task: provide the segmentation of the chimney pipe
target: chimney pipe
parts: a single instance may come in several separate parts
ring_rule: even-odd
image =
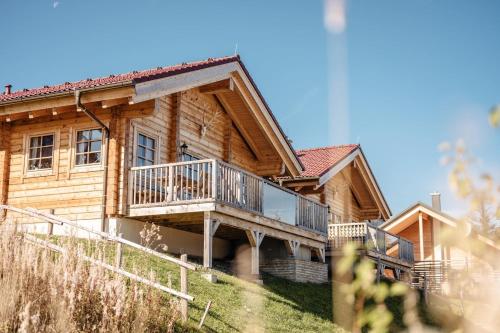
[[[5,95],[7,95],[11,94],[11,90],[12,86],[11,84],[7,84],[6,86],[5,84]]]
[[[441,211],[441,194],[438,192],[432,192],[434,193],[430,193],[432,200],[432,208],[438,211]]]

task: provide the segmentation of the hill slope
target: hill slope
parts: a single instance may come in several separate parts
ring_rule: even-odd
[[[264,275],[264,284],[260,285],[242,280],[222,272],[215,270],[211,271],[218,276],[218,283],[211,283],[203,278],[200,271],[189,272],[188,279],[188,292],[196,298],[189,306],[189,327],[197,327],[208,301],[212,300],[212,305],[204,324],[203,331],[214,332],[317,332],[343,332],[331,321],[332,315],[331,288],[329,284],[319,285],[304,283],[295,283],[282,279]],[[165,284],[171,283],[174,288],[179,288],[179,270],[177,266],[148,256],[143,256],[133,250],[125,250],[124,255],[124,265],[129,267],[139,264],[144,267],[152,267],[158,279]]]

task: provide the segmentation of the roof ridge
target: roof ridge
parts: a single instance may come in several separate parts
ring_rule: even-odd
[[[297,150],[298,153],[305,151],[320,150],[331,149],[349,147],[360,147],[360,144],[343,144],[339,145],[336,145],[320,147],[306,148]]]
[[[133,75],[139,76],[143,75],[147,76],[149,72],[156,72],[155,75],[165,72],[173,71],[177,69],[188,68],[215,62],[225,61],[233,59],[237,60],[241,59],[239,55],[226,55],[228,56],[216,57],[210,57],[206,59],[187,62],[178,63],[170,65],[154,67],[138,70],[133,70],[116,74],[111,74],[107,76],[101,76],[90,78],[82,79],[70,82],[59,83],[34,87],[27,89],[20,89],[13,91],[7,95],[0,92],[0,101],[16,99],[20,95],[25,95],[35,91],[45,90],[49,91],[57,87],[72,86],[85,82],[89,83],[103,81],[110,78],[118,79],[120,77],[125,77]]]

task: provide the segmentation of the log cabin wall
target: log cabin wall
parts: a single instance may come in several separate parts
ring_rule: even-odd
[[[195,88],[187,91],[182,92],[180,106],[180,143],[186,143],[188,146],[188,152],[200,158],[216,158],[233,164],[251,172],[256,172],[257,160],[239,133],[228,115],[213,95],[200,94]]]
[[[100,128],[84,114],[64,114],[56,119],[34,120],[13,124],[10,139],[10,168],[8,178],[8,204],[18,207],[33,207],[44,210],[54,209],[55,214],[74,220],[99,220],[102,212],[103,164],[95,165],[75,166],[75,143],[76,131],[85,129]],[[54,134],[54,143],[52,169],[35,171],[28,171],[28,151],[29,139],[32,135]],[[99,116],[108,125],[111,119],[108,113],[107,116]],[[110,174],[113,176],[116,170],[113,166]]]
[[[126,216],[129,168],[135,165],[135,149],[137,133],[143,133],[157,139],[158,151],[155,162],[157,164],[179,161],[179,148],[182,143],[188,144],[188,152],[200,158],[214,158],[223,160],[251,172],[256,172],[258,161],[229,117],[213,95],[203,94],[196,89],[190,90],[134,105],[121,105],[106,109],[96,108],[92,110],[110,129],[108,164],[106,216]],[[4,196],[9,204],[18,207],[33,207],[44,210],[54,209],[55,214],[73,220],[100,220],[102,213],[103,177],[104,164],[88,166],[75,166],[75,139],[77,130],[96,128],[100,127],[82,113],[73,111],[52,117],[43,117],[17,121],[11,124],[3,123],[0,141],[0,175],[4,175],[0,188],[0,199]],[[33,172],[27,170],[29,137],[41,134],[54,134],[53,169]],[[104,143],[103,139],[102,159],[104,159]]]
[[[334,220],[334,215],[340,216],[341,223],[358,222],[362,220],[360,208],[354,199],[348,183],[343,174],[339,173],[326,182],[326,183],[323,187],[323,198],[322,202],[330,207],[330,213],[329,222],[331,223],[338,222]]]
[[[131,124],[134,135],[129,137],[129,144],[133,147],[134,137],[139,132],[143,131],[159,140],[159,155],[156,163],[168,163],[180,161],[180,145],[186,143],[188,147],[187,152],[199,158],[215,158],[231,163],[251,172],[255,172],[257,161],[227,114],[213,96],[201,94],[196,88],[176,94],[162,97],[156,100],[155,112],[151,115],[132,119]],[[134,152],[128,154],[128,165],[133,166]],[[205,130],[202,129],[205,124]]]

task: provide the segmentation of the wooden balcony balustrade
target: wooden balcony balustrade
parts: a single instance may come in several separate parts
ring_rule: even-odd
[[[347,243],[355,243],[369,250],[385,256],[399,259],[408,263],[414,263],[413,243],[399,236],[393,234],[371,225],[367,222],[360,223],[329,224],[328,229],[328,245],[330,249],[340,249]]]
[[[129,182],[129,208],[135,208],[212,202],[225,204],[292,225],[326,235],[327,229],[328,210],[327,206],[287,189],[283,188],[272,182],[252,174],[237,167],[221,161],[211,159],[131,168]]]

